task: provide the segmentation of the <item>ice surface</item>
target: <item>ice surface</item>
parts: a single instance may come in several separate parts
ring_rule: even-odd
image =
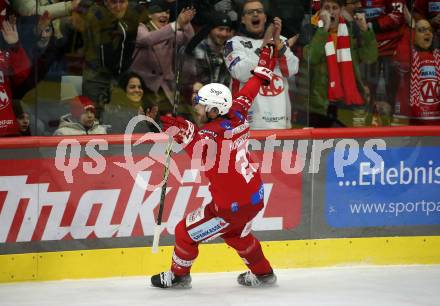
[[[193,274],[193,288],[188,290],[166,290],[149,287],[149,277],[137,277],[41,282],[9,283],[0,285],[0,306],[29,306],[33,305],[50,306],[96,305],[129,306],[151,306],[155,305],[168,306],[226,305],[255,306],[263,305],[316,306],[326,305],[343,306],[440,306],[440,265],[428,266],[372,266],[302,269],[276,270],[278,281],[277,287],[256,289],[240,287],[236,282],[237,273]]]

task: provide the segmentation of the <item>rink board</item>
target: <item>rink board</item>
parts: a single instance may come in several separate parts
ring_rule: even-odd
[[[166,137],[162,134],[153,134],[138,145],[139,135],[127,138],[122,135],[70,137],[36,137],[0,139],[0,282],[152,274],[169,267],[175,225],[185,214],[210,201],[208,182],[197,164],[176,147],[167,193],[160,253],[151,255],[153,226],[160,195],[159,183],[162,177]],[[346,129],[262,131],[252,132],[250,144],[255,163],[261,169],[264,186],[265,209],[255,220],[253,228],[275,268],[286,268],[362,264],[440,264],[440,157],[440,127],[406,128]],[[194,272],[210,272],[240,270],[245,268],[239,257],[219,240],[201,245],[200,256],[194,266]]]
[[[316,240],[286,241],[266,241],[262,243],[265,254],[276,269],[358,265],[435,264],[440,264],[440,236],[427,236],[422,237],[345,238]],[[153,254],[150,247],[145,247],[73,251],[50,252],[6,255],[0,255],[0,282],[6,282],[40,280],[52,280],[128,276],[141,275],[151,275],[169,269],[173,247],[159,247],[159,253]],[[224,272],[246,270],[244,264],[234,251],[224,244],[204,244],[200,246],[200,254],[192,270],[194,272]]]

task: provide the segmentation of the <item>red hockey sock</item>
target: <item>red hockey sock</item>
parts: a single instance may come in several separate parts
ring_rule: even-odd
[[[260,242],[251,234],[250,234],[245,237],[241,237],[229,238],[225,239],[226,243],[235,249],[239,255],[243,260],[250,270],[256,275],[260,275],[267,274],[272,272],[272,268],[270,264],[263,254]]]
[[[189,274],[193,263],[198,254],[198,243],[194,242],[189,236],[187,232],[185,224],[185,220],[181,220],[178,224],[175,229],[175,243],[174,252],[172,257],[172,261],[171,270],[174,274],[180,276]]]
[[[248,265],[249,269],[251,270],[253,274],[258,275],[262,275],[270,273],[273,271],[271,266],[267,259],[266,259],[263,254],[263,258],[260,261],[250,265]]]

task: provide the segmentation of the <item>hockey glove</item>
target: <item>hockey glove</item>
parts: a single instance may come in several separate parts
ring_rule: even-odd
[[[269,85],[271,80],[272,80],[273,74],[273,72],[269,69],[264,67],[258,66],[251,72],[256,76],[263,80],[265,85]]]
[[[163,129],[164,127],[165,132],[172,136],[177,143],[182,144],[187,144],[193,139],[195,130],[194,124],[188,121],[181,117],[161,116],[160,118],[163,124]]]
[[[271,80],[272,80],[273,74],[272,70],[274,69],[276,61],[276,59],[274,55],[275,51],[275,48],[273,44],[268,44],[261,50],[258,65],[252,72],[252,74],[256,75],[257,77],[261,78],[266,86],[269,85]]]

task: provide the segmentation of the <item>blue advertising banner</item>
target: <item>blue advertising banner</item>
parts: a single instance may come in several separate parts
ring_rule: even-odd
[[[380,151],[367,149],[356,151],[357,158],[353,158],[350,149],[331,151],[327,159],[327,167],[325,201],[325,214],[327,223],[331,226],[337,228],[347,227],[390,226],[440,225],[440,149],[436,147],[407,147],[403,148],[390,148]]]

